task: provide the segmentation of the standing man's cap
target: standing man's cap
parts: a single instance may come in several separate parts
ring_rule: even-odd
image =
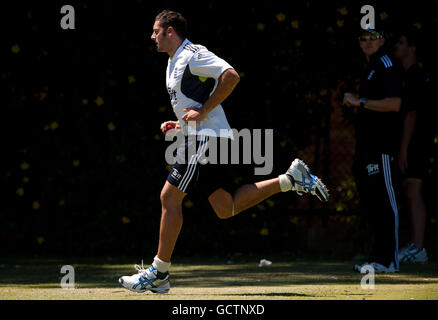
[[[384,38],[384,34],[383,30],[372,29],[368,23],[365,27],[366,28],[362,28],[361,31],[360,35],[362,36],[364,32],[367,32],[372,34],[373,36],[373,38],[378,39]]]

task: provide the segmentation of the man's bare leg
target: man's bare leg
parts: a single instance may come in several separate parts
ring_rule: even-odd
[[[328,190],[318,177],[312,175],[306,165],[301,160],[295,159],[285,174],[281,174],[276,178],[262,181],[255,183],[243,185],[235,191],[233,195],[221,188],[212,193],[208,199],[218,217],[222,219],[227,219],[257,204],[275,194],[280,192],[295,191],[301,194],[301,192],[309,192],[317,197],[322,201],[328,201],[329,197]]]
[[[169,272],[171,256],[181,229],[183,220],[182,211],[182,202],[186,194],[176,188],[166,181],[161,193],[160,197],[162,205],[162,212],[160,228],[158,251],[152,262],[152,267],[145,269],[142,262],[142,266],[134,265],[138,272],[131,276],[123,276],[118,279],[119,283],[124,287],[129,290],[140,293],[149,290],[155,293],[166,293],[170,291]]]
[[[208,199],[219,218],[226,219],[231,217],[259,203],[277,193],[281,192],[279,178],[275,178],[268,180],[262,181],[251,184],[247,184],[243,185],[236,190],[233,195],[221,188],[210,195]]]
[[[279,178],[272,179],[254,183],[255,184],[247,184],[242,186],[236,190],[233,196],[234,204],[234,213],[236,214],[249,208],[254,206],[259,203],[277,193],[281,192],[279,181]]]
[[[426,210],[422,194],[422,180],[418,179],[410,178],[404,179],[404,190],[410,214],[411,218],[412,241],[418,249],[422,249],[424,244],[424,239],[426,220]]]
[[[183,223],[182,206],[182,202],[186,194],[178,189],[167,181],[166,182],[161,193],[162,212],[160,228],[159,243],[157,257],[164,262],[170,262],[173,251]]]

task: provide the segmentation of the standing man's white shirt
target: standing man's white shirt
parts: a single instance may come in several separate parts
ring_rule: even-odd
[[[185,135],[195,133],[192,129],[188,130],[188,124],[181,118],[185,113],[183,110],[187,108],[200,108],[213,92],[217,85],[218,79],[222,73],[228,69],[234,69],[228,63],[211,52],[206,47],[199,45],[195,45],[186,38],[177,50],[172,58],[169,58],[166,73],[166,83],[172,106]],[[203,135],[232,138],[232,132],[221,104],[212,109],[202,121],[197,124],[196,128],[196,134],[202,130]]]

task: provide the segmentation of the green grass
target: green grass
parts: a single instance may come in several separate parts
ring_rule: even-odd
[[[169,294],[159,295],[149,293],[137,294],[119,287],[117,280],[120,275],[129,275],[134,273],[133,265],[110,263],[97,260],[74,263],[73,260],[60,260],[39,259],[35,260],[9,260],[0,262],[0,300],[42,299],[46,300],[81,299],[93,300],[104,299],[170,299],[174,300],[229,299],[278,299],[282,300],[293,299],[408,299],[438,299],[438,263],[431,263],[424,265],[402,265],[401,273],[386,275],[376,275],[375,289],[362,289],[360,285],[361,275],[352,271],[353,262],[300,260],[287,262],[274,260],[272,265],[260,268],[257,261],[251,262],[239,262],[229,265],[222,262],[214,261],[173,264],[171,271],[171,290]],[[70,264],[75,267],[76,285],[74,290],[60,289],[61,265]]]

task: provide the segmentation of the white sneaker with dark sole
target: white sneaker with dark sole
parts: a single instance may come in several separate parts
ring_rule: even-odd
[[[421,249],[417,248],[414,243],[410,242],[407,246],[399,250],[398,256],[399,258],[399,262],[408,263],[426,263],[428,262],[428,258],[427,253],[425,248]]]
[[[136,265],[133,267],[139,272],[131,276],[124,276],[120,277],[118,281],[120,285],[129,290],[134,292],[141,293],[145,292],[147,289],[154,293],[168,293],[170,289],[169,275],[167,272],[163,279],[158,278],[158,272],[152,265],[147,269],[143,269],[143,262],[142,266]]]
[[[286,174],[291,181],[292,185],[292,190],[297,192],[301,196],[302,192],[311,194],[317,196],[319,200],[325,202],[329,200],[329,194],[327,188],[317,176],[312,175],[308,167],[303,161],[299,159],[295,159],[292,163]]]

